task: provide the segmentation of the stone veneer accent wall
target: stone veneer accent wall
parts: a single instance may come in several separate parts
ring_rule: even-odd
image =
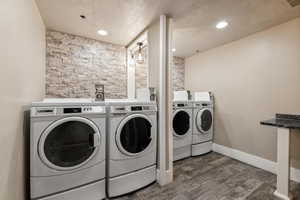
[[[174,91],[183,90],[185,89],[185,59],[183,58],[174,56],[173,59],[173,67],[174,65],[173,72],[173,89]]]
[[[173,59],[173,89],[174,91],[183,90],[185,89],[184,85],[185,73],[185,59],[183,58],[174,56]],[[146,63],[142,64],[136,64],[135,72],[136,88],[136,89],[143,88],[147,87],[148,64]],[[147,59],[147,47],[145,47],[142,52],[142,54],[145,58],[146,61]],[[137,52],[136,51],[135,56],[137,56]]]
[[[94,97],[95,90],[94,85],[97,83],[104,84],[105,88],[105,98],[127,98],[127,81],[126,58],[126,49],[122,46],[116,45],[82,37],[50,30],[48,30],[46,36],[47,48],[46,63],[47,61],[46,72],[46,96],[49,97],[82,98]]]

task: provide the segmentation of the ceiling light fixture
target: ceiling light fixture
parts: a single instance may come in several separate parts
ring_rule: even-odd
[[[176,52],[176,49],[174,48],[173,47],[172,52]]]
[[[105,30],[98,30],[97,33],[102,36],[107,36],[108,34],[109,33]]]
[[[221,21],[217,23],[216,26],[217,29],[223,29],[228,26],[228,22],[226,21]]]

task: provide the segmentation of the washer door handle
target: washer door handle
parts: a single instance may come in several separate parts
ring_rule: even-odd
[[[98,147],[100,144],[100,137],[99,132],[98,134],[97,132],[93,134],[93,144],[94,142],[93,146],[95,147]]]

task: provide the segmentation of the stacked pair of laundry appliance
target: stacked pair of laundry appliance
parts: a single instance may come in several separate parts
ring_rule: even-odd
[[[155,181],[156,177],[156,114],[157,108],[155,102],[118,101],[114,102],[95,102],[91,100],[65,99],[58,99],[32,103],[31,112],[30,157],[30,199],[53,200],[98,200],[125,194],[143,187]]]

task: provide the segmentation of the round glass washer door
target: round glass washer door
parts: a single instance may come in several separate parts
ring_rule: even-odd
[[[199,110],[196,117],[196,121],[195,121],[197,129],[202,133],[209,133],[207,132],[211,129],[213,121],[212,110],[207,108]]]
[[[173,117],[173,131],[175,136],[180,137],[185,137],[187,134],[190,128],[190,116],[186,111],[182,110],[178,110],[174,112]]]
[[[118,127],[116,134],[116,143],[119,150],[124,154],[128,156],[139,156],[148,151],[148,149],[152,147],[151,146],[153,141],[152,130],[152,125],[151,121],[147,116],[140,114],[132,114],[122,120]]]
[[[91,121],[85,118],[81,117],[68,117],[56,121],[46,128],[42,134],[40,138],[39,143],[38,152],[41,159],[47,166],[56,170],[63,170],[61,171],[72,170],[78,168],[86,164],[95,154],[98,150],[101,142],[101,138],[99,130],[95,124]]]

